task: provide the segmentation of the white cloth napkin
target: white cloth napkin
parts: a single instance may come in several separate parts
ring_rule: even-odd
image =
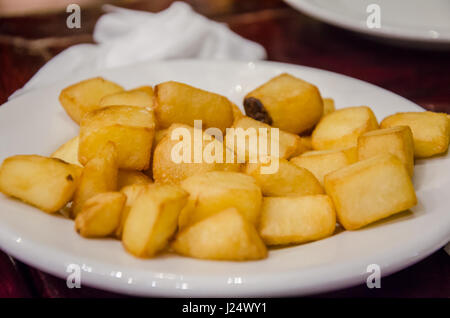
[[[11,95],[10,99],[36,88],[48,85],[59,80],[70,76],[88,71],[112,68],[149,60],[158,60],[184,58],[252,60],[264,59],[266,55],[265,49],[261,45],[243,38],[230,30],[226,25],[212,21],[193,11],[188,4],[181,2],[175,2],[167,9],[158,13],[151,13],[120,8],[109,5],[104,6],[105,13],[98,21],[95,27],[93,36],[96,44],[81,44],[70,47],[56,56],[43,66],[30,80],[25,86]]]

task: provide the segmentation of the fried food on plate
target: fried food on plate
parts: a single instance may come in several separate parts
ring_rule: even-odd
[[[264,123],[268,124],[294,134],[299,134],[315,126],[322,116],[324,108],[322,99],[318,88],[314,85],[291,75],[284,73],[273,78],[261,86],[252,91],[245,96],[244,105],[246,115]]]
[[[67,113],[76,123],[80,123],[84,115],[93,110],[100,108],[100,101],[104,96],[125,91],[120,85],[104,79],[100,77],[95,78],[87,79],[67,87],[61,91],[59,98],[61,104]]]
[[[132,204],[124,225],[122,237],[122,241],[125,249],[135,256],[142,257],[151,257],[165,248],[169,240],[176,231],[178,216],[187,201],[188,194],[178,186],[170,185],[161,185],[151,184],[142,189]]]
[[[122,211],[126,198],[125,194],[118,192],[105,192],[96,195],[87,200],[84,204],[80,213],[76,216],[75,223],[75,229],[82,237],[105,237],[114,233],[119,225]]]
[[[377,119],[370,108],[366,106],[361,106],[357,107],[350,107],[337,110],[329,114],[322,118],[315,128],[312,134],[312,145],[315,150],[341,149],[356,146],[358,137],[362,134],[371,130],[378,129]]]
[[[238,261],[262,259],[267,257],[267,249],[253,225],[249,222],[234,208],[232,208],[219,212],[179,232],[171,246],[177,254],[203,259],[220,260],[233,260]]]
[[[385,154],[379,156],[370,158],[338,170],[325,176],[325,186],[326,192],[332,199],[335,206],[339,223],[347,230],[355,230],[376,221],[413,207],[417,202],[415,191],[409,174],[404,164],[396,156],[389,154]]]
[[[49,158],[36,155],[17,155],[5,159],[0,168],[0,192],[16,198],[35,206],[44,211],[50,213],[56,212],[65,206],[71,199],[79,183],[82,169],[78,166],[70,164],[56,158]]]
[[[414,153],[416,158],[426,158],[435,155],[445,153],[448,149],[450,133],[450,123],[446,114],[442,113],[427,112],[417,112],[399,113],[386,117],[381,123],[381,128],[387,128],[397,126],[409,126],[412,132],[414,143]]]
[[[152,111],[144,108],[129,106],[108,106],[88,113],[83,119],[80,126],[79,157],[79,161],[84,164],[96,155],[98,149],[110,141],[114,143],[117,149],[118,161],[119,168],[135,170],[144,170],[149,167],[153,138],[155,127],[155,119]]]

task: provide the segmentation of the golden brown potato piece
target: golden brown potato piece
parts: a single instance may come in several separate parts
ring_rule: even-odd
[[[118,175],[117,188],[121,189],[126,186],[134,184],[147,184],[152,183],[152,181],[148,176],[143,173],[139,171],[131,170],[122,170],[122,169],[118,171]]]
[[[17,155],[5,159],[0,168],[0,192],[19,199],[25,202],[35,206],[44,211],[50,213],[56,212],[65,206],[71,200],[80,178],[82,168],[65,162],[56,158],[48,158],[36,155]]]
[[[226,163],[227,159],[227,150],[223,143],[213,138],[210,140],[204,140],[207,134],[196,128],[187,125],[177,124],[173,124],[169,129],[166,136],[158,143],[153,155],[153,177],[156,183],[169,183],[176,184],[188,177],[197,174],[215,170],[240,171],[240,165],[236,163]],[[213,146],[222,149],[223,163],[217,162],[207,162],[203,155],[208,146]],[[203,152],[201,148],[199,152],[202,156],[197,164],[195,161],[194,147],[195,139],[194,134],[198,134],[199,138],[203,139]],[[184,153],[183,149],[176,146],[183,143],[183,140],[187,140],[190,145],[186,150],[186,154],[190,153],[190,160],[182,161],[175,161],[172,155],[174,151],[181,160]],[[181,137],[175,134],[181,130],[187,134],[179,139],[172,140],[172,136],[175,138]]]
[[[300,139],[298,143],[297,142],[297,146],[296,151],[287,159],[298,156],[304,153],[312,150],[311,136],[300,136]]]
[[[101,148],[97,150],[96,156],[87,162],[83,170],[79,186],[75,192],[71,213],[72,217],[76,217],[81,210],[85,201],[97,194],[105,192],[116,191],[117,189],[117,180],[118,170],[117,153],[115,145],[111,142],[108,142]]]
[[[150,162],[149,168],[144,171],[145,174],[149,177],[153,179],[153,171],[152,173],[153,165],[154,152],[156,148],[156,147],[161,140],[168,134],[169,129],[164,129],[162,130],[156,130],[154,136],[152,147]]]
[[[271,153],[272,133],[271,129],[275,128],[246,116],[244,116],[233,123],[234,130],[228,130],[226,137],[226,141],[228,149],[233,149],[237,156],[242,161],[248,162],[250,158],[254,157],[259,160],[262,156],[258,140],[261,136],[260,129],[267,129],[267,142],[265,142],[267,149],[267,156],[275,156]],[[275,157],[284,158],[288,158],[303,151],[306,151],[306,146],[301,137],[278,129],[278,142],[273,141],[278,144],[279,154]],[[238,143],[238,138],[245,138],[245,144]],[[255,138],[250,137],[252,130]],[[238,131],[237,128],[242,128],[242,131]]]
[[[217,128],[224,132],[226,128],[231,126],[233,122],[233,117],[232,104],[226,97],[190,86],[179,82],[170,81],[159,84],[155,87],[155,112],[158,123],[162,129],[167,128],[172,124],[179,123],[194,126],[194,120],[202,120],[203,129],[210,128]]]
[[[252,91],[245,96],[244,105],[246,115],[260,121],[294,134],[299,134],[313,127],[319,120],[323,113],[323,102],[318,88],[314,85],[288,74],[284,73],[273,78],[261,86]]]
[[[245,219],[234,207],[215,214],[193,225],[178,233],[172,245],[175,252],[186,256],[203,259],[239,261],[263,259],[267,257],[267,249],[252,224]]]
[[[323,98],[323,103],[324,107],[323,116],[325,116],[335,111],[335,103],[333,99],[331,98]]]
[[[410,175],[413,176],[414,166],[414,143],[411,130],[408,126],[397,126],[390,128],[375,130],[366,133],[360,136],[358,140],[358,158],[360,161],[385,153],[390,153],[396,156],[404,163]]]
[[[142,90],[133,90],[129,91],[120,92],[105,96],[100,100],[99,106],[102,107],[120,105],[134,106],[138,107],[149,108],[151,109],[153,105],[153,95],[150,95],[146,92]]]
[[[154,94],[154,91],[152,86],[144,85],[145,86],[140,86],[129,91],[142,91],[146,93],[153,98]]]
[[[274,173],[263,173],[262,168],[263,164],[259,163],[255,164],[248,163],[246,166],[245,172],[254,178],[261,189],[264,196],[296,196],[318,194],[325,193],[319,182],[310,171],[300,167],[298,167],[284,159],[280,159],[278,170]]]
[[[77,165],[82,166],[78,159],[79,136],[76,136],[64,144],[55,151],[51,156],[53,158],[57,158],[69,163]],[[125,186],[137,183],[151,183],[152,181],[148,176],[143,173],[139,171],[133,170],[126,170],[120,169],[118,172],[118,184],[117,188],[120,189]]]
[[[155,133],[153,145],[154,149],[158,143],[168,134],[169,130],[170,129],[165,129],[161,130],[157,130]]]
[[[231,103],[232,110],[233,116],[233,122],[234,122],[239,119],[245,116],[237,105],[233,103]]]
[[[344,167],[358,161],[354,158],[352,150],[349,155],[348,150],[352,149],[356,149],[356,147],[346,149],[340,150],[333,150],[311,151],[305,153],[299,156],[290,159],[290,162],[311,172],[312,172],[319,182],[323,185],[324,180],[324,176],[329,173]]]
[[[124,187],[119,191],[126,196],[126,201],[121,213],[120,220],[119,224],[115,232],[116,238],[121,239],[125,222],[127,218],[133,204],[136,199],[142,190],[147,188],[148,184],[140,183],[128,185]]]
[[[95,195],[85,202],[81,211],[76,217],[75,222],[75,229],[82,237],[105,237],[114,233],[118,226],[120,221],[122,211],[126,198],[125,194],[118,192],[106,192]]]
[[[126,106],[109,106],[88,113],[83,119],[80,126],[79,161],[83,164],[95,156],[99,148],[109,141],[113,141],[117,149],[119,168],[133,170],[144,170],[149,167],[153,138],[155,127],[155,119],[151,110],[138,107]]]
[[[312,150],[313,149],[312,142],[312,137],[310,136],[301,136],[302,142],[308,150]]]
[[[370,108],[366,106],[360,106],[358,107],[351,107],[340,109],[323,117],[314,130],[312,136],[312,145],[315,150],[320,150],[339,149],[357,146],[357,140],[360,135],[371,130],[378,129],[378,124],[375,116]]]
[[[180,228],[183,228],[222,210],[233,207],[237,209],[249,222],[256,224],[259,220],[260,211],[262,196],[261,191],[253,178],[242,173],[218,171],[214,171],[192,176],[184,180],[181,184],[182,188],[190,194],[188,202],[186,206],[181,213],[178,222]]]
[[[65,143],[58,148],[51,156],[53,158],[57,158],[62,160],[68,163],[80,166],[82,166],[78,159],[78,158],[79,136],[76,136]]]
[[[104,96],[124,91],[124,90],[120,85],[104,79],[100,77],[96,77],[79,82],[63,89],[60,94],[59,101],[67,113],[76,123],[80,123],[85,114],[100,107],[99,105],[100,101]]]
[[[175,232],[177,227],[177,221],[179,213],[184,206],[188,197],[187,193],[177,186],[169,185],[161,185],[151,184],[141,191],[135,201],[133,202],[124,226],[122,240],[125,249],[135,256],[142,257],[151,257],[166,247],[168,241]]]
[[[384,154],[361,161],[331,173],[325,176],[325,187],[327,194],[331,197],[336,209],[338,220],[347,230],[354,230],[381,219],[413,207],[417,202],[415,193],[410,176],[404,165],[396,156],[389,154]]]
[[[396,126],[408,126],[411,128],[414,142],[414,151],[415,157],[424,158],[447,152],[449,142],[450,130],[450,124],[446,114],[442,113],[427,112],[417,112],[399,113],[386,117],[381,123],[381,128],[388,128]]]
[[[264,242],[269,245],[295,244],[322,239],[333,234],[336,226],[336,215],[332,201],[327,195],[310,195],[312,196],[290,197],[267,197],[263,199],[263,204],[259,232]]]

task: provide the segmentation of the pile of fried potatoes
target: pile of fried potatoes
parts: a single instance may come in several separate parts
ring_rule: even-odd
[[[448,149],[450,132],[448,115],[426,111],[394,114],[379,122],[368,106],[355,106],[335,110],[333,98],[322,98],[317,86],[288,74],[281,74],[248,93],[243,100],[245,115],[226,97],[173,81],[126,90],[117,84],[99,77],[85,80],[61,90],[59,99],[66,112],[80,127],[79,134],[58,148],[51,156],[19,155],[6,158],[0,167],[0,191],[9,196],[17,198],[48,213],[64,212],[75,221],[75,229],[81,236],[89,238],[113,237],[122,241],[124,248],[135,256],[147,258],[167,250],[190,257],[219,260],[255,260],[267,257],[267,246],[299,244],[326,238],[334,234],[338,224],[346,230],[356,230],[376,221],[413,207],[417,202],[412,182],[415,158],[425,158],[445,153]],[[177,141],[171,138],[172,131],[180,126],[205,137],[207,128],[217,128],[224,134],[228,128],[279,128],[279,139],[278,166],[276,173],[261,174],[261,163],[248,162],[252,149],[245,148],[243,162],[175,163],[171,158],[171,152]],[[224,140],[203,137],[204,144],[217,143],[234,156],[238,149],[228,149],[224,141],[228,136]],[[204,130],[194,127],[194,120],[202,120]]]

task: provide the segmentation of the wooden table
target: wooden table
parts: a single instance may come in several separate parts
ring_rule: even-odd
[[[196,10],[215,20],[228,23],[232,30],[247,38],[260,43],[266,48],[269,60],[305,65],[337,72],[369,82],[394,92],[430,110],[450,113],[450,52],[437,52],[389,46],[328,25],[308,17],[290,8],[277,0],[223,0],[218,3],[210,0],[189,0]],[[102,12],[98,7],[82,9],[82,28],[69,30],[65,26],[67,13],[57,13],[18,18],[0,18],[0,104],[6,102],[8,96],[25,84],[44,63],[60,51],[76,43],[92,42],[92,29]],[[364,285],[319,295],[325,297],[450,297],[450,257],[441,249],[421,262],[402,271],[382,279],[382,289],[370,290]],[[67,289],[65,281],[28,266],[0,252],[0,297],[122,297],[118,295],[86,287],[79,289]],[[156,12],[167,7],[171,0],[129,2],[126,7]]]

